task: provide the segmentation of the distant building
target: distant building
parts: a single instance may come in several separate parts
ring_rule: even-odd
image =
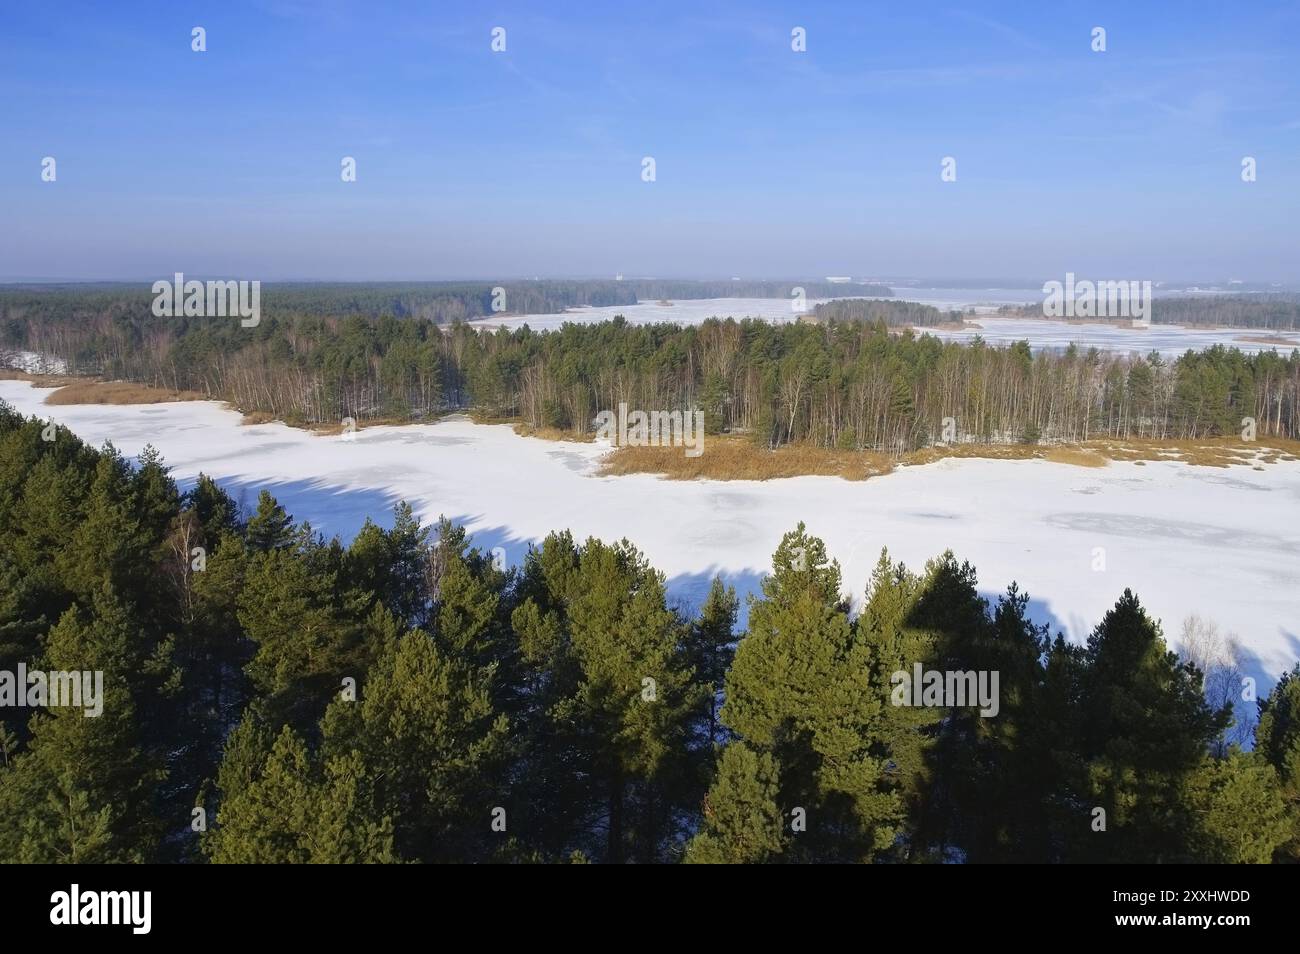
[[[849,283],[853,280],[848,276],[828,276],[825,280],[830,283]]]

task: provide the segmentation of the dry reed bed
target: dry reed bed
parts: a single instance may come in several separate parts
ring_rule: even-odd
[[[91,380],[81,380],[59,386],[43,402],[48,405],[136,405],[198,400],[206,400],[206,395],[192,391],[181,391],[119,381],[106,382]]]
[[[681,447],[623,447],[614,449],[602,460],[600,475],[657,474],[669,479],[764,480],[796,476],[837,476],[852,481],[889,473],[897,466],[918,466],[946,459],[1043,460],[1085,467],[1104,467],[1111,461],[1138,462],[1169,460],[1201,466],[1253,466],[1300,459],[1300,442],[1274,438],[1248,444],[1228,437],[1196,441],[1126,441],[1094,440],[1078,445],[976,445],[935,446],[894,457],[875,451],[843,451],[807,446],[796,446],[767,450],[735,436],[706,437],[702,456],[688,458]]]

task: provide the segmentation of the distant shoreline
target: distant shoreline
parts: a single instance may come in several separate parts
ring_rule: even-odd
[[[725,434],[705,438],[710,452],[688,459],[678,447],[612,447],[601,461],[598,476],[656,475],[670,480],[763,481],[808,476],[835,476],[852,482],[889,474],[901,467],[922,466],[952,459],[1039,460],[1090,468],[1107,466],[1111,461],[1136,463],[1167,461],[1213,467],[1250,466],[1257,470],[1280,461],[1300,463],[1300,441],[1267,437],[1250,443],[1229,437],[1182,440],[1097,439],[1072,443],[976,443],[938,444],[897,455],[873,450],[839,450],[800,443],[771,449],[754,446],[745,435]],[[124,382],[0,370],[0,380],[23,380],[40,389],[52,389],[44,405],[134,405],[210,401],[242,415],[241,426],[280,424],[323,437],[337,436],[346,430],[341,424],[293,425],[265,412],[244,412],[224,401],[193,392],[180,392]],[[509,426],[520,437],[552,442],[593,443],[593,437],[554,428],[535,428],[515,419],[487,419],[465,410],[450,411],[431,421],[407,421],[391,418],[367,419],[351,425],[356,432],[379,427],[428,426],[454,417],[484,426]]]

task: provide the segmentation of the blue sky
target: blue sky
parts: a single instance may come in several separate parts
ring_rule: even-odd
[[[274,0],[201,3],[9,1],[0,2],[0,278],[147,279],[173,273],[263,279],[413,279],[636,275],[721,277],[886,276],[1055,277],[1068,271],[1105,278],[1291,280],[1300,279],[1300,5],[1181,2],[1071,3],[467,3]],[[1241,157],[1256,157],[1258,181],[1241,182]],[[341,157],[356,157],[357,182],[340,181]],[[191,51],[191,27],[206,28],[208,52]],[[957,159],[957,182],[940,181],[942,157]],[[41,182],[42,157],[56,157],[57,182]],[[1107,52],[1090,50],[1092,27],[1106,28]],[[791,51],[791,28],[806,29],[807,53]],[[641,181],[642,157],[655,157],[657,181]],[[494,26],[506,28],[506,52],[490,50]]]

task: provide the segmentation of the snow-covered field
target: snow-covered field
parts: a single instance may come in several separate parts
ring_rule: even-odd
[[[1041,461],[951,460],[857,483],[817,476],[766,482],[674,482],[644,475],[604,478],[591,476],[604,446],[520,438],[508,428],[453,420],[430,426],[377,427],[344,437],[319,437],[280,425],[240,426],[239,415],[209,401],[141,406],[43,406],[46,392],[17,381],[0,381],[0,396],[23,413],[51,417],[96,446],[109,439],[125,454],[135,455],[149,442],[161,450],[183,487],[202,471],[218,479],[248,505],[267,488],[295,515],[328,534],[349,538],[368,516],[387,524],[393,502],[407,498],[427,522],[442,514],[466,525],[481,548],[504,547],[512,564],[552,529],[569,528],[578,536],[631,539],[668,577],[672,594],[686,604],[697,604],[715,572],[753,593],[782,535],[802,519],[842,564],[846,584],[858,600],[882,546],[914,568],[947,548],[978,567],[982,591],[995,596],[1014,578],[1031,596],[1033,614],[1081,640],[1127,585],[1175,637],[1185,617],[1196,612],[1239,636],[1251,654],[1246,670],[1266,686],[1300,657],[1300,462],[1219,470],[1173,463],[1124,464],[1094,470]],[[1105,570],[1094,570],[1099,548],[1103,548]]]
[[[1033,349],[1063,349],[1075,342],[1082,348],[1095,347],[1102,351],[1137,352],[1142,354],[1157,351],[1166,356],[1177,356],[1189,349],[1200,350],[1219,344],[1249,353],[1277,349],[1285,353],[1300,346],[1300,333],[1282,333],[1259,329],[1209,329],[1157,324],[1144,328],[1097,323],[1072,324],[1062,319],[1025,319],[980,315],[971,320],[980,327],[954,331],[920,329],[927,333],[951,340],[968,340],[980,335],[987,343],[1003,345],[1020,340],[1028,340]],[[1265,343],[1255,340],[1264,337],[1285,339],[1289,344]]]

